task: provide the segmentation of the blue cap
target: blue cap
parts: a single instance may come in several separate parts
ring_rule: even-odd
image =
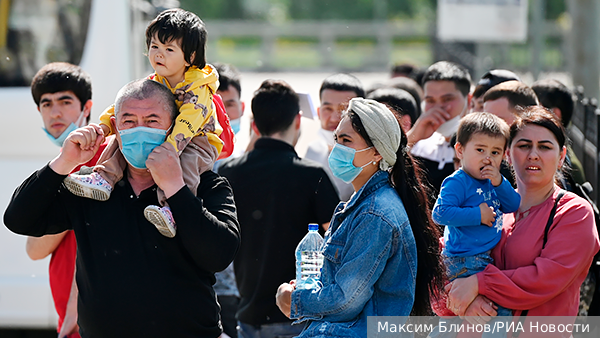
[[[308,230],[311,231],[311,230],[314,231],[318,231],[319,227],[319,225],[315,223],[310,223],[308,226]]]

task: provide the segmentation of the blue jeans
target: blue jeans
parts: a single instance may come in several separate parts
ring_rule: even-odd
[[[492,264],[493,260],[490,255],[490,250],[483,253],[471,256],[461,257],[443,255],[444,263],[446,267],[446,273],[450,281],[459,278],[468,277],[479,272],[483,271],[488,264]],[[498,307],[497,312],[497,316],[492,318],[488,323],[490,327],[494,327],[496,322],[508,322],[512,321],[512,310],[500,306],[496,304]],[[440,332],[439,325],[428,336],[432,338],[437,337],[452,338],[458,335],[454,332]],[[482,338],[506,338],[506,329],[492,332],[482,332]],[[458,317],[447,319],[439,319],[445,322],[444,327],[449,328],[451,323],[459,325],[464,321]]]
[[[250,324],[243,323],[238,321],[238,338],[291,338],[300,334],[304,328],[305,324],[292,325],[291,323],[282,323],[266,324],[257,326]]]

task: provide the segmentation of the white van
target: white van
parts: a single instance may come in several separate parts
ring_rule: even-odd
[[[56,155],[59,149],[49,142],[42,130],[43,124],[31,95],[29,86],[32,76],[46,63],[54,61],[67,61],[78,64],[92,76],[93,96],[92,121],[97,121],[102,110],[112,103],[119,88],[129,81],[149,74],[151,70],[144,55],[145,44],[144,31],[149,20],[157,13],[149,2],[141,0],[75,0],[71,1],[53,0],[0,0],[0,209],[3,213],[15,188],[35,170],[41,167]],[[49,287],[48,274],[49,258],[39,261],[31,261],[25,251],[26,237],[13,234],[1,225],[0,230],[0,328],[56,328],[57,318]]]

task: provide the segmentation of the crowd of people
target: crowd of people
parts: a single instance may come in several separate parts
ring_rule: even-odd
[[[368,316],[460,316],[472,323],[485,323],[497,316],[576,316],[580,308],[580,287],[600,246],[592,205],[572,191],[585,182],[584,171],[569,145],[566,129],[573,114],[573,98],[568,88],[557,80],[541,80],[529,86],[510,70],[494,69],[474,83],[466,69],[455,63],[440,60],[422,71],[410,66],[394,67],[392,77],[366,89],[355,75],[340,73],[323,78],[317,111],[320,129],[303,158],[295,148],[301,133],[302,120],[298,93],[285,81],[267,78],[253,94],[249,111],[241,98],[241,74],[231,65],[205,62],[206,30],[198,16],[180,9],[162,11],[145,32],[149,61],[155,73],[125,85],[97,123],[89,120],[92,103],[91,79],[79,66],[54,62],[39,70],[30,87],[50,140],[62,149],[56,157],[18,186],[4,215],[5,225],[15,233],[27,235],[27,254],[34,260],[51,255],[50,283],[59,319],[59,337],[366,337]],[[324,260],[317,289],[295,289],[295,250],[310,223],[318,223],[325,238],[321,250]],[[243,114],[251,115],[249,128],[240,128]]]

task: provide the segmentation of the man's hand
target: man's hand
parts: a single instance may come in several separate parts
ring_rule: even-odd
[[[172,196],[176,193],[185,185],[178,155],[174,147],[169,143],[166,142],[157,147],[151,152],[146,161],[146,165],[151,174],[154,181],[165,193],[166,199]]]
[[[427,111],[422,114],[415,122],[413,126],[407,133],[408,145],[412,145],[421,140],[429,138],[441,125],[451,118],[451,115],[445,110],[438,107],[434,107]]]
[[[276,296],[276,304],[284,315],[289,318],[291,314],[291,295],[295,288],[295,284],[293,280],[289,283],[284,283],[280,285],[277,291]]]
[[[481,214],[481,223],[490,227],[492,227],[494,223],[496,215],[492,206],[491,208],[488,204],[484,202],[479,205],[479,206]]]
[[[50,166],[57,174],[67,175],[76,167],[81,164],[85,163],[92,159],[105,139],[104,134],[100,126],[96,124],[90,124],[90,125],[77,129],[69,134],[65,141],[61,152],[55,159],[50,162]]]

